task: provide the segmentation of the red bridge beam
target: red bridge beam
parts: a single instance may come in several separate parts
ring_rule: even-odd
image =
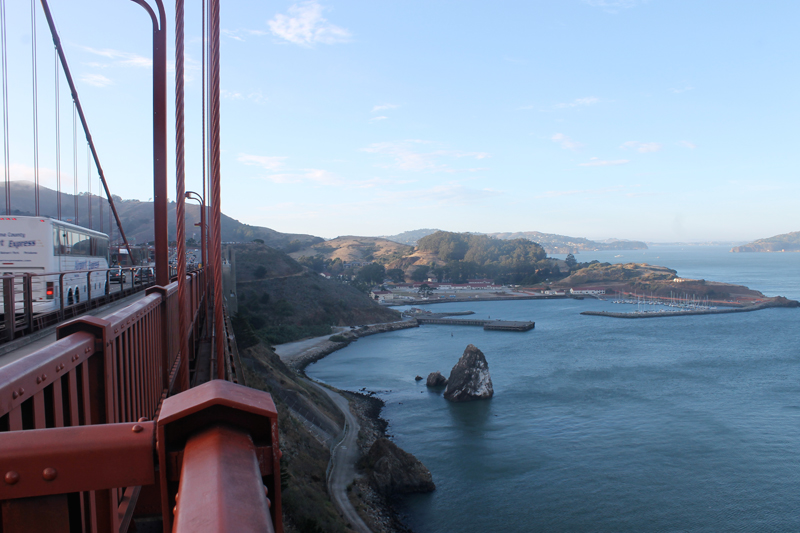
[[[266,488],[263,483],[256,448],[249,434],[226,425],[220,425],[193,435],[187,442],[184,451],[173,531],[177,533],[194,533],[200,531],[238,532],[253,531],[268,533],[274,532],[268,501],[265,497]]]

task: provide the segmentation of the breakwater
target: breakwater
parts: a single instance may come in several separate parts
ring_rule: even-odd
[[[471,319],[439,318],[420,317],[415,318],[419,324],[449,325],[468,326],[481,326],[484,330],[509,331],[528,331],[535,328],[535,322],[529,321],[514,321]]]
[[[770,302],[766,302],[760,304],[737,307],[729,307],[718,309],[703,309],[701,310],[689,309],[649,312],[626,312],[594,311],[585,311],[581,313],[582,315],[597,316],[632,319],[645,318],[670,317],[735,313],[748,312],[774,307],[790,307],[792,306],[770,304]]]

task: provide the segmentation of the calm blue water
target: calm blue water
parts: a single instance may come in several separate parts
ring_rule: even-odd
[[[581,310],[620,308],[605,301],[543,301],[452,303],[435,305],[436,311],[469,309],[493,318],[536,320],[536,329],[526,333],[488,332],[472,327],[428,326],[364,338],[308,368],[308,375],[342,388],[376,390],[387,403],[383,413],[396,442],[428,465],[438,487],[434,493],[407,497],[403,502],[410,526],[417,532],[554,531],[596,532],[687,531],[800,531],[800,309],[779,309],[729,315],[633,320],[580,316]],[[800,298],[800,254],[730,254],[718,247],[661,247],[648,251],[644,261],[676,268],[681,276],[739,282],[768,293]],[[469,342],[481,348],[488,360],[496,395],[490,401],[452,404],[413,379],[438,369],[447,375]],[[609,258],[584,254],[578,259],[613,260]]]

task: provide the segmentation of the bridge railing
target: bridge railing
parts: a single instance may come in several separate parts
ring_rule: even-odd
[[[0,313],[2,317],[0,324],[0,342],[7,342],[19,336],[26,335],[79,315],[89,310],[128,296],[152,285],[154,280],[145,275],[138,275],[139,269],[148,267],[126,267],[121,269],[115,268],[46,273],[7,274],[0,276],[2,287],[0,294]],[[65,277],[70,283],[85,286],[85,294],[73,293],[72,288],[65,287]]]
[[[56,342],[19,360],[0,368],[0,434],[103,424],[130,423],[154,418],[162,402],[175,387],[182,358],[190,354],[178,354],[177,333],[177,281],[166,287],[151,287],[145,297],[106,318],[87,317],[74,320],[58,327]],[[134,488],[124,486],[82,493],[71,500],[71,507],[82,510],[80,515],[90,531],[109,520],[119,526],[119,507],[135,497]],[[190,318],[189,339],[195,337],[204,307],[204,271],[197,271],[186,276],[189,288],[187,299]],[[5,455],[0,445],[0,460],[5,461]],[[15,470],[3,464],[4,472]]]

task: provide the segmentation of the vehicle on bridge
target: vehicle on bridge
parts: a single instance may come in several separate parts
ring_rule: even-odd
[[[31,289],[34,313],[42,313],[58,309],[62,295],[66,305],[71,305],[87,298],[90,293],[101,294],[105,292],[107,279],[105,271],[109,265],[109,239],[106,234],[47,217],[18,216],[14,217],[0,217],[0,273],[4,275],[31,274]],[[22,293],[24,289],[22,277],[14,279],[14,293]],[[99,270],[90,275],[85,272]],[[62,277],[63,289],[58,281]],[[0,292],[0,303],[4,296]],[[57,273],[69,272],[62,276]]]

